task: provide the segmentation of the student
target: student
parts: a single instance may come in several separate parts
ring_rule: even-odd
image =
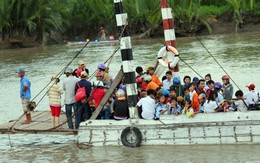
[[[51,119],[52,127],[59,126],[59,118],[61,110],[61,99],[62,89],[56,84],[60,81],[58,77],[55,75],[53,75],[51,79],[51,82],[48,88],[47,94],[49,97],[49,104],[51,111]]]
[[[220,107],[220,102],[224,100],[224,96],[223,96],[221,88],[222,88],[222,87],[221,83],[217,82],[214,84],[214,89],[217,91],[218,95],[216,99],[217,102]]]
[[[175,98],[171,98],[171,100],[170,113],[177,116],[177,115],[181,114],[182,110],[181,111],[181,106],[178,104],[176,96]]]
[[[232,101],[230,102],[234,102],[235,105],[237,109],[237,111],[245,112],[247,111],[249,106],[249,102],[243,97],[243,92],[240,90],[239,90],[235,93],[235,97],[236,96],[238,100],[236,101]]]
[[[142,108],[141,117],[144,119],[154,119],[155,115],[155,101],[156,91],[152,89],[149,89],[147,92],[147,97],[140,99],[136,106],[139,110],[141,106]]]
[[[223,91],[224,99],[229,100],[231,100],[233,95],[233,87],[231,83],[230,84],[230,79],[227,75],[223,75],[225,76],[222,76],[223,87]]]
[[[175,98],[176,96],[176,90],[174,88],[170,88],[170,92],[169,97],[171,98]]]
[[[250,83],[250,84],[247,85],[246,88],[247,86],[249,93],[248,91],[245,95],[245,97],[249,103],[249,106],[252,107],[253,107],[257,104],[258,100],[258,96],[259,92],[258,94],[254,89],[255,89],[255,84]]]
[[[193,83],[191,83],[189,87],[189,90],[190,94],[189,92],[190,98],[190,99],[186,101],[191,101],[191,106],[194,110],[195,112],[199,111],[199,104],[198,95],[196,91],[195,90],[195,84]]]
[[[206,99],[206,94],[203,93],[198,96],[199,102],[199,111],[196,113],[204,113],[204,106]]]
[[[156,113],[155,118],[158,119],[160,118],[160,115],[170,115],[170,104],[166,102],[166,99],[164,95],[163,94],[158,97],[159,101],[156,105]]]
[[[209,91],[214,89],[214,84],[216,83],[212,80],[208,80],[206,83],[205,90],[206,96],[208,97],[210,93],[211,92]],[[207,86],[207,87],[206,88],[206,86]]]
[[[185,76],[183,79],[184,85],[182,86],[188,86],[191,82],[191,77],[189,76]]]
[[[163,87],[164,89],[168,89],[169,90],[171,85],[173,84],[172,72],[171,71],[167,71],[166,74],[166,78],[167,79],[163,80]]]
[[[195,115],[194,110],[191,105],[191,101],[186,101],[185,103],[185,107],[183,109],[182,114],[186,114],[186,115],[188,118],[196,116]]]
[[[178,77],[174,77],[173,80],[173,85],[170,86],[170,89],[175,89],[176,91],[176,96],[178,97],[179,96],[183,96],[183,86],[181,85],[180,78]]]
[[[235,110],[230,104],[227,100],[223,100],[221,103],[222,107],[224,112],[233,112]]]
[[[212,90],[211,89],[210,94],[207,100],[204,104],[204,113],[209,113],[216,112],[219,107],[216,101],[217,96],[218,96],[216,91]]]

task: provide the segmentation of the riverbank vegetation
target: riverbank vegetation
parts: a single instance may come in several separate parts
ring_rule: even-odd
[[[25,38],[39,44],[44,44],[50,40],[58,42],[62,40],[80,40],[88,38],[93,40],[97,39],[100,27],[105,27],[107,33],[113,35],[117,35],[115,18],[114,17],[114,7],[113,0],[54,0],[50,1],[36,0],[0,0],[0,22],[1,44],[10,47],[9,41],[15,40],[14,44]],[[176,34],[180,36],[190,36],[200,34],[205,28],[210,34],[215,23],[222,18],[233,24],[233,31],[238,32],[247,22],[259,24],[260,6],[260,2],[256,0],[168,0],[168,5],[173,8],[175,23]],[[124,12],[128,12],[129,30],[132,34],[141,38],[146,36],[151,37],[163,36],[160,4],[159,0],[123,0]]]

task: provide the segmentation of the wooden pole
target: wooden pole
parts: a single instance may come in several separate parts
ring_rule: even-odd
[[[114,0],[115,9],[115,13],[118,31],[121,35],[122,32],[122,36],[120,40],[120,45],[122,62],[124,75],[124,80],[126,85],[128,105],[129,108],[130,118],[136,118],[138,117],[137,110],[135,107],[137,103],[138,99],[137,85],[136,83],[134,67],[132,67],[133,57],[132,51],[131,38],[128,31],[127,24],[127,13],[123,13],[123,11],[122,0]]]

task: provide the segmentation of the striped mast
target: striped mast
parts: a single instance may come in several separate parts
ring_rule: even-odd
[[[172,46],[176,48],[176,40],[174,26],[174,21],[172,13],[172,9],[169,7],[167,7],[167,0],[160,0],[161,8],[163,23],[164,33],[165,41],[165,45],[168,45]],[[178,63],[174,68],[170,68],[170,70],[174,72],[178,72],[179,70],[179,68]]]
[[[133,56],[132,51],[131,38],[128,31],[127,24],[127,13],[123,13],[123,11],[122,0],[114,0],[115,9],[115,13],[118,31],[122,36],[120,40],[120,46],[122,63],[123,67],[124,77],[125,85],[126,83],[127,96],[130,118],[137,118],[138,116],[135,106],[136,106],[138,99],[137,86],[136,82],[135,75],[134,67],[132,67],[133,63]]]

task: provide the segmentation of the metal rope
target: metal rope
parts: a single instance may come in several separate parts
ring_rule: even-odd
[[[196,38],[199,42],[204,48],[207,52],[209,55],[210,53],[210,55],[214,60],[220,67],[223,71],[224,72],[228,75],[231,80],[236,86],[239,90],[240,88],[236,83],[231,77],[228,73],[217,60],[210,52],[202,42],[197,36],[195,36]]]

